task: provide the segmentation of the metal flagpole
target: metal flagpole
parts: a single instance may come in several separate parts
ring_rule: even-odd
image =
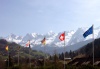
[[[31,69],[31,53],[30,55],[31,51],[30,42],[29,40],[29,57],[30,67]]]
[[[54,51],[54,57],[55,69],[56,69],[56,65],[57,57],[56,46],[53,48],[55,48]],[[54,43],[54,45],[55,45],[55,44]]]
[[[19,46],[18,48],[18,67],[19,65]]]
[[[46,41],[45,36],[44,38],[41,42],[44,46],[44,69],[45,67],[45,49]]]
[[[65,35],[64,36],[64,69],[65,69]],[[65,34],[65,30],[64,33]]]
[[[46,57],[45,50],[46,40],[45,36],[43,40],[44,44],[44,69],[45,69],[45,55]]]
[[[93,27],[93,44],[92,42],[93,46],[93,67],[94,65],[94,24]]]
[[[9,66],[9,44],[8,46],[8,68]]]
[[[56,56],[56,45],[54,51],[54,56]]]
[[[30,69],[31,67],[31,48],[30,50]]]

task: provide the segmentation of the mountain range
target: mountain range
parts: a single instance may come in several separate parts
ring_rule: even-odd
[[[64,41],[60,41],[59,38],[60,34],[64,32],[55,33],[52,31],[47,32],[49,33],[44,34],[32,33],[28,33],[24,36],[20,36],[13,34],[11,34],[6,37],[2,37],[2,36],[0,37],[1,39],[5,39],[10,42],[14,42],[21,45],[21,46],[25,46],[28,40],[30,40],[31,46],[32,49],[39,50],[40,52],[40,50],[44,51],[44,47],[41,43],[41,41],[44,37],[45,35],[46,40],[46,44],[45,49],[46,47],[46,52],[51,53],[53,53],[56,48],[56,50],[59,54],[60,53],[64,51],[64,49],[65,48],[66,48],[65,50],[68,51],[72,50],[76,50],[81,47],[92,41],[92,35],[90,35],[86,38],[83,37],[83,33],[89,28],[78,28],[77,30],[65,31],[66,32],[65,37],[65,47],[64,45]],[[96,27],[98,28],[94,28],[94,37],[95,39],[100,38],[100,27]]]

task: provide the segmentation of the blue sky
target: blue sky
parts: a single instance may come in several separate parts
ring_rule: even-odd
[[[76,30],[81,27],[90,27],[93,23],[95,28],[96,27],[100,26],[100,0],[0,0],[0,36],[6,36],[10,34],[11,33],[13,33],[17,35],[24,35],[28,33],[32,33],[34,32],[42,34],[44,34],[51,30],[57,33],[60,32],[65,31]]]

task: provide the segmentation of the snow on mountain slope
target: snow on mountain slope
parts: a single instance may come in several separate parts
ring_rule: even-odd
[[[44,37],[45,35],[46,39],[46,43],[49,45],[54,44],[58,46],[58,47],[62,47],[63,45],[63,41],[60,41],[59,38],[60,34],[64,32],[57,33],[59,34],[52,32],[54,31],[49,31],[48,33],[43,35],[44,34],[31,33],[30,35],[29,33],[27,34],[23,37],[14,35],[15,34],[12,34],[5,38],[7,40],[12,42],[13,41],[20,44],[25,44],[29,39],[31,41],[33,45],[36,44],[36,45],[41,44],[41,41]],[[66,31],[66,35],[65,42],[66,40],[66,45],[72,45],[79,42],[90,39],[93,37],[90,35],[86,38],[83,37],[83,33],[89,28],[79,28],[75,31]],[[95,38],[99,38],[100,36],[100,27],[96,28],[94,30],[94,36]]]
[[[59,47],[63,47],[64,45],[64,42],[59,40],[59,37],[61,33],[63,33],[62,31],[60,34],[59,32],[53,43]],[[73,31],[69,31],[65,32],[65,41],[66,43],[65,44],[68,45],[68,43],[72,36],[75,32]]]
[[[22,41],[26,41],[34,39],[35,38],[31,35],[33,34],[27,34],[23,37]]]
[[[78,29],[72,36],[68,43],[68,45],[72,45],[76,43],[80,42],[84,40],[83,34],[84,32],[84,28],[78,28]]]
[[[21,37],[23,36],[18,36],[14,34],[12,34],[6,37],[2,37],[2,36],[0,37],[6,39],[6,40],[11,42],[15,42],[23,46],[25,46],[26,43],[29,39],[31,42],[31,47],[33,47],[37,49],[39,48],[40,50],[43,45],[41,45],[41,41],[45,36],[46,40],[46,45],[52,49],[52,45],[53,46],[60,48],[64,46],[64,41],[60,41],[59,38],[60,34],[64,32],[56,33],[52,32],[54,31],[49,31],[49,32],[43,35],[44,34],[32,33],[27,33],[25,36]],[[92,39],[92,35],[87,36],[89,37],[84,38],[83,35],[83,33],[89,28],[79,28],[75,31],[71,30],[73,31],[66,31],[65,38],[66,46],[71,46],[76,44],[77,43],[81,42],[82,43],[82,41],[86,41],[87,40]],[[95,38],[100,38],[100,27],[98,27],[94,29],[94,38],[97,39]],[[79,44],[83,46],[83,44],[86,44],[84,43],[82,44]],[[87,43],[90,42],[89,40]]]
[[[94,34],[94,38],[100,38],[100,26],[96,28],[95,29]]]
[[[23,37],[19,36],[14,35],[16,34],[12,34],[10,35],[5,38],[7,41],[14,42],[18,43],[21,42]]]

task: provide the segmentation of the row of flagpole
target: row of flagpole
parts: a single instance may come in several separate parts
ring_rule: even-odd
[[[30,56],[31,51],[30,40],[29,40],[26,45],[27,46],[29,46],[29,58],[30,68],[31,66],[31,54]],[[44,46],[44,68],[45,66],[45,55],[46,57],[45,51],[45,47],[46,41],[45,36],[41,42]]]
[[[30,40],[28,44],[29,48],[29,58],[30,68],[31,66],[31,59],[30,52],[31,54],[30,44]],[[7,44],[6,49],[8,53],[8,68],[9,66],[9,55],[10,57],[9,52],[9,44],[8,46]],[[20,47],[18,47],[18,66],[19,64],[19,51]]]
[[[94,25],[92,25],[83,35],[85,39],[88,35],[92,34],[93,36],[92,35],[93,41],[92,43],[93,47],[93,67],[94,65]],[[64,69],[65,69],[65,30],[64,33],[62,33],[59,37],[60,40],[63,41],[64,41]],[[45,66],[45,59],[46,55],[45,54],[45,50],[46,38],[44,36],[44,38],[41,42],[44,46],[44,68]],[[30,42],[29,40],[27,44],[29,44],[26,46],[29,46],[29,58],[30,68],[31,66],[31,54],[30,56],[31,53]],[[8,51],[8,68],[9,66],[9,46],[6,46],[6,50]],[[19,48],[18,50],[18,66],[19,64]]]

